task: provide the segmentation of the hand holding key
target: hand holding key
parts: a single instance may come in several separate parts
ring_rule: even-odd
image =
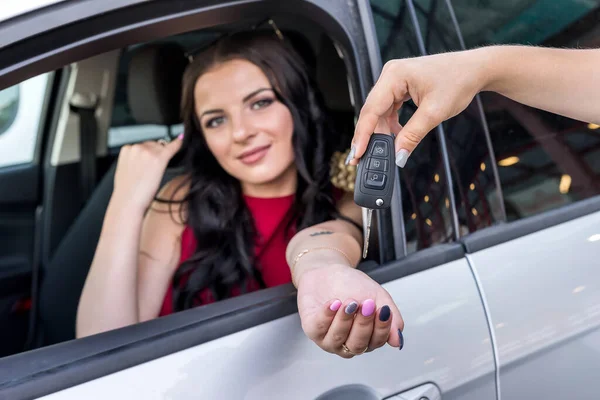
[[[600,59],[600,49],[574,49],[542,48],[534,46],[512,46],[500,45],[388,61],[362,107],[355,129],[351,162],[354,166],[365,152],[369,138],[378,123],[387,120],[392,132],[396,135],[395,144],[396,164],[402,168],[424,137],[438,125],[462,112],[479,92],[486,91],[496,92],[519,103],[586,122],[599,123],[600,93],[598,89],[597,66]],[[402,128],[398,123],[398,113],[404,102],[411,99],[418,108]]]
[[[386,342],[395,347],[402,349],[404,344],[403,330],[405,326],[399,311],[389,293],[364,272],[342,265],[328,265],[327,268],[313,268],[303,273],[301,283],[298,288],[298,305],[303,328],[306,334],[322,348],[345,358],[350,358],[383,346]],[[360,206],[367,208],[367,223],[364,240],[363,259],[367,254],[373,210],[390,207],[395,176],[395,167],[393,155],[394,142],[392,136],[387,134],[372,134],[366,152],[358,166],[353,200]],[[334,298],[322,298],[321,292]]]
[[[304,270],[298,284],[298,308],[303,329],[307,336],[325,350],[345,358],[350,358],[381,347],[386,343],[401,350],[404,345],[404,322],[395,301],[383,287],[362,271],[345,265],[332,264],[326,263],[303,268],[302,263],[309,262],[306,258],[301,258],[297,265],[300,270]],[[354,194],[354,202],[367,209],[367,221],[364,241],[363,258],[367,256],[369,238],[373,209],[390,208],[396,171],[393,155],[393,135],[377,133],[371,136],[364,156],[358,166]],[[390,132],[389,127],[385,124],[379,124],[377,128],[379,132]]]

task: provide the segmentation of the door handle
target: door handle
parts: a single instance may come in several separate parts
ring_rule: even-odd
[[[391,397],[386,398],[392,400],[441,400],[441,393],[439,389],[433,384],[426,384],[416,388],[403,392]]]
[[[315,400],[379,400],[380,398],[374,390],[364,385],[358,384],[351,384],[334,388],[318,396]]]
[[[364,385],[356,384],[352,384],[334,388],[318,396],[315,400],[376,400],[381,399],[374,390]],[[433,384],[425,384],[415,388],[411,389],[407,391],[387,397],[382,400],[441,400],[441,393],[437,386]]]

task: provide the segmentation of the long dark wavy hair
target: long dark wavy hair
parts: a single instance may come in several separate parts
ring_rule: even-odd
[[[231,35],[221,39],[194,57],[184,73],[181,105],[184,128],[183,151],[186,178],[184,183],[189,189],[183,201],[185,211],[182,215],[183,220],[193,230],[197,243],[194,254],[179,267],[173,279],[174,310],[179,311],[200,304],[198,293],[208,287],[216,300],[230,296],[234,285],[244,292],[248,281],[252,279],[264,287],[253,252],[256,236],[253,218],[244,201],[240,182],[225,171],[208,148],[195,111],[194,86],[200,76],[216,65],[234,59],[246,60],[258,66],[268,78],[278,100],[290,110],[294,124],[292,140],[297,171],[297,188],[293,204],[286,218],[286,234],[324,221],[340,217],[335,207],[330,180],[330,162],[333,152],[332,140],[335,136],[329,123],[323,100],[314,83],[311,72],[292,44],[270,32],[251,31]]]

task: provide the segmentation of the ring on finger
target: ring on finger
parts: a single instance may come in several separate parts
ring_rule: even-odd
[[[364,350],[362,352],[356,353],[352,352],[347,346],[345,343],[342,343],[342,348],[344,352],[353,355],[359,355],[363,354],[368,350],[368,346],[366,346]]]

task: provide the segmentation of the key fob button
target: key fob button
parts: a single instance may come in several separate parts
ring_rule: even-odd
[[[383,157],[387,157],[388,155],[388,144],[385,142],[381,140],[376,140],[371,151],[371,155],[376,156]]]
[[[382,173],[374,172],[367,172],[365,178],[365,185],[367,188],[376,189],[382,189],[385,187],[386,181],[386,175]]]
[[[387,171],[388,167],[388,162],[387,160],[375,158],[373,157],[374,158],[369,158],[369,161],[367,169],[371,171],[380,171],[384,172]]]

